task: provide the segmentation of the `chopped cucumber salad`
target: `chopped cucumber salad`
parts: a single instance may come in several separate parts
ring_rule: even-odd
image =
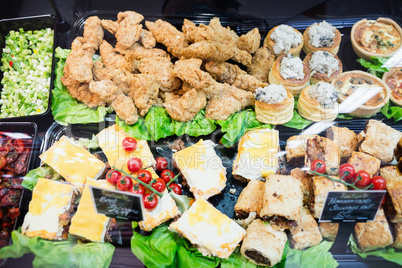
[[[41,114],[47,111],[50,86],[53,46],[53,31],[49,28],[32,31],[24,31],[21,27],[18,31],[10,31],[5,40],[5,47],[2,52],[1,63],[0,69],[3,73],[3,78],[1,81],[2,86],[0,102],[0,118],[16,117]]]

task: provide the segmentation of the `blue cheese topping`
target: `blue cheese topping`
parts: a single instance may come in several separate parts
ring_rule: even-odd
[[[311,27],[308,32],[310,45],[317,48],[328,47],[332,46],[335,36],[335,27],[325,21],[324,21],[320,23],[314,23]]]
[[[335,104],[337,103],[338,93],[335,88],[331,84],[324,82],[320,81],[315,85],[310,88],[308,94],[312,97],[316,99],[319,104],[325,108],[334,108]]]
[[[322,73],[326,73],[329,78],[335,71],[339,70],[339,62],[335,57],[334,55],[328,52],[324,51],[316,51],[318,52],[313,52],[312,56],[309,62],[309,69],[311,70],[312,74],[315,72]]]
[[[292,27],[285,25],[279,25],[273,32],[270,37],[274,42],[275,40],[275,45],[273,46],[274,52],[275,54],[279,54],[283,51],[289,51],[290,49],[299,45],[302,43],[302,37],[301,33],[295,31]]]
[[[269,104],[274,104],[279,103],[286,99],[287,97],[287,93],[285,89],[282,85],[270,84],[269,86],[262,88],[258,88],[254,94],[256,100]]]
[[[303,69],[303,65],[302,60],[298,57],[293,57],[293,55],[289,54],[281,60],[280,71],[280,73],[283,79],[295,79],[302,80],[305,76]]]

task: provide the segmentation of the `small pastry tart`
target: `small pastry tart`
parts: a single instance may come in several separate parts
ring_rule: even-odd
[[[264,46],[267,46],[270,50],[274,52],[276,58],[284,54],[289,53],[295,56],[299,56],[303,46],[304,41],[303,36],[299,31],[294,28],[284,24],[273,27],[268,33],[264,41]]]
[[[310,84],[316,84],[321,81],[330,83],[337,77],[341,74],[343,70],[343,66],[338,56],[331,52],[323,51],[319,51],[315,52],[311,52],[307,54],[303,61],[309,68],[311,76],[310,79]]]
[[[384,73],[382,80],[387,84],[390,89],[391,93],[390,96],[390,100],[395,104],[399,106],[402,106],[402,67],[393,67],[386,73]]]
[[[367,89],[379,87],[383,89],[377,94],[365,103],[349,114],[356,117],[363,117],[375,115],[388,101],[390,97],[390,90],[386,83],[380,79],[373,75],[366,72],[360,71],[351,71],[343,73],[335,79],[331,83],[336,89],[339,93],[338,102],[341,103],[352,94],[352,93],[360,88],[364,88]]]
[[[371,20],[363,19],[355,23],[351,31],[351,39],[354,52],[360,57],[371,62],[371,56],[382,57],[389,57],[395,54],[397,50],[401,47],[402,29],[396,22],[391,19],[381,17],[376,20]]]
[[[256,116],[257,120],[264,123],[277,125],[279,124],[283,124],[291,120],[293,116],[294,103],[294,99],[292,93],[286,91],[282,85],[271,84],[267,87],[257,89],[255,95],[254,93],[256,99],[255,104],[255,108]]]
[[[281,84],[288,91],[294,96],[297,96],[301,91],[308,83],[310,79],[310,72],[308,66],[302,62],[300,58],[294,57],[290,54],[289,53],[287,57],[283,55],[276,59],[269,73],[268,79],[270,84]]]
[[[297,105],[297,109],[300,115],[305,118],[312,121],[316,122],[325,121],[331,121],[335,120],[338,114],[338,102],[337,104],[338,93],[332,85],[328,83],[324,82],[320,82],[316,85],[313,85],[305,87],[300,94],[299,99]]]
[[[303,51],[307,54],[311,52],[320,51],[327,51],[336,54],[338,53],[341,40],[341,35],[338,29],[337,30],[334,26],[324,21],[322,22],[313,24],[306,29],[303,34],[304,42]]]

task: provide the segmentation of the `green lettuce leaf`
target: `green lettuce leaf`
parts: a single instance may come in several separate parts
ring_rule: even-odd
[[[148,112],[145,117],[145,124],[148,129],[153,140],[157,141],[161,138],[163,138],[174,135],[175,128],[174,121],[170,117],[166,110],[161,107],[153,106]]]
[[[53,177],[51,178],[55,180],[60,180],[62,177],[52,168],[48,166],[44,166],[31,170],[25,175],[23,180],[21,184],[23,187],[32,191],[36,185],[39,178],[44,178],[49,175]]]
[[[12,245],[0,249],[0,258],[18,258],[28,253],[33,253],[35,256],[33,263],[33,267],[103,267],[109,267],[114,253],[114,246],[109,243],[93,243],[82,244],[72,237],[65,241],[51,241],[42,239],[38,237],[30,238],[22,234],[18,231],[13,231],[11,235],[12,237]]]
[[[246,132],[253,129],[260,128],[271,128],[271,125],[262,123],[257,120],[254,110],[250,109],[247,109],[236,113],[232,115],[226,120],[217,120],[216,123],[221,126],[221,130],[224,134],[220,142],[226,147],[229,148],[233,146],[244,134]]]
[[[369,69],[368,71],[373,74],[380,78],[382,78],[382,77],[384,73],[389,71],[389,68],[383,67],[382,66],[388,59],[389,58],[377,57],[372,56],[371,58],[371,62],[366,60],[362,58],[357,59],[357,62],[361,64],[364,67]]]
[[[99,145],[97,137],[93,134],[91,139],[85,138],[80,138],[75,142],[77,143],[84,147],[88,149],[94,149],[99,148]]]
[[[126,123],[117,116],[115,120],[117,125],[118,125],[130,136],[137,139],[142,140],[151,140],[151,135],[147,127],[143,118],[139,117],[138,121],[135,124],[131,125],[126,124]]]
[[[201,110],[191,121],[183,123],[181,122],[176,121],[175,124],[175,134],[178,136],[185,134],[196,137],[203,135],[207,135],[211,133],[216,129],[216,124],[215,126],[214,120],[208,119],[205,116],[205,110]]]
[[[67,56],[70,52],[70,50],[62,49],[58,47],[55,55],[58,60],[56,70],[55,69],[56,76],[54,86],[52,93],[51,107],[53,116],[55,121],[62,125],[75,124],[81,123],[79,124],[95,123],[104,121],[104,116],[107,114],[108,110],[105,106],[100,106],[96,109],[89,108],[84,103],[79,103],[76,99],[72,98],[67,89],[62,83],[60,79],[63,75],[63,69],[65,65],[65,61]]]
[[[172,198],[173,198],[181,213],[185,213],[183,212],[190,208],[190,202],[193,201],[193,198],[191,198],[185,195],[179,195],[175,193],[172,191],[169,192],[169,193]]]
[[[355,117],[345,114],[338,114],[337,117],[337,119],[341,119],[348,120],[352,119]]]
[[[319,268],[324,267],[337,267],[338,265],[337,261],[333,257],[329,250],[332,246],[333,242],[326,241],[322,241],[321,243],[305,250],[298,250],[289,248],[287,254],[286,262],[286,266],[293,267],[315,267]]]
[[[402,120],[402,107],[396,106],[392,106],[392,103],[389,101],[388,103],[384,105],[381,109],[381,113],[386,117],[389,119],[393,118],[395,122]]]
[[[295,110],[294,109],[292,119],[288,122],[282,125],[291,128],[299,129],[303,129],[313,123],[312,121],[305,119]]]
[[[360,257],[365,258],[368,256],[374,256],[381,257],[389,261],[402,265],[402,251],[398,251],[391,247],[378,249],[373,251],[366,252],[362,252],[360,248],[358,247],[354,237],[352,234],[349,238],[348,245],[350,245],[351,249],[354,254],[358,254]]]

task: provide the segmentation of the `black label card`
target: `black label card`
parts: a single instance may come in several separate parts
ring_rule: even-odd
[[[366,191],[328,191],[327,196],[321,216],[319,222],[358,222],[373,221],[376,215],[386,191],[384,190],[368,190]]]
[[[143,221],[143,214],[142,195],[119,191],[112,190],[108,190],[89,185],[93,203],[96,210],[98,214],[103,214],[109,217],[114,218],[132,221]]]

